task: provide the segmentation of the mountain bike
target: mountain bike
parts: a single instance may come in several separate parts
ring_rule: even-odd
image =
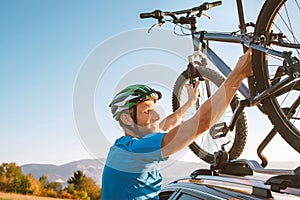
[[[300,98],[299,94],[300,84],[299,80],[300,72],[299,50],[300,46],[298,38],[300,31],[296,25],[291,23],[299,17],[290,14],[299,14],[300,7],[298,1],[286,0],[265,0],[255,23],[251,22],[245,22],[243,0],[236,0],[239,22],[238,31],[226,32],[211,32],[197,29],[197,19],[204,15],[204,11],[222,5],[221,1],[206,3],[187,9],[170,12],[166,12],[159,10],[140,14],[140,18],[154,18],[158,21],[157,25],[161,26],[166,22],[171,22],[182,29],[184,34],[191,36],[194,54],[188,57],[189,62],[187,67],[177,79],[173,89],[172,105],[174,111],[187,100],[187,96],[184,85],[188,83],[195,85],[196,81],[201,80],[199,88],[202,96],[191,110],[190,116],[197,110],[201,103],[211,96],[232,70],[209,46],[209,42],[221,42],[225,45],[235,43],[240,44],[245,52],[248,48],[252,48],[253,76],[248,78],[248,84],[241,83],[239,91],[246,99],[240,100],[238,94],[234,97],[229,108],[225,113],[223,118],[208,131],[204,133],[189,146],[197,156],[208,163],[212,163],[214,159],[214,152],[221,150],[227,151],[231,160],[239,157],[244,149],[248,133],[246,116],[244,111],[245,107],[256,106],[262,113],[267,115],[274,127],[260,145],[257,151],[263,162],[261,166],[266,166],[267,162],[265,157],[261,153],[264,148],[278,132],[287,143],[298,152],[300,152],[299,110]],[[218,71],[208,68],[208,62],[212,63],[217,67]]]

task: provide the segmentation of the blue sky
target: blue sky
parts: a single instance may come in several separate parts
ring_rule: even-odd
[[[168,10],[174,10],[192,7],[198,5],[200,1],[192,0],[181,1],[175,0],[171,2],[154,0],[108,1],[84,0],[28,0],[24,1],[18,0],[0,0],[0,35],[1,39],[0,52],[0,81],[1,101],[0,108],[1,112],[0,121],[0,162],[15,162],[19,164],[32,163],[49,163],[60,164],[84,158],[93,158],[94,156],[78,131],[74,118],[73,94],[78,75],[81,71],[85,62],[95,49],[119,34],[140,28],[149,28],[155,20],[139,20],[139,13],[157,9]],[[224,29],[230,31],[238,29],[235,24],[236,17],[234,1],[226,0],[221,8],[216,8],[215,12],[209,11],[208,14],[212,17],[211,22],[203,18],[203,23],[210,30],[217,30]],[[104,103],[95,105],[95,114],[101,118],[101,114],[109,112],[107,106],[114,91],[99,92],[99,88],[104,88],[112,84],[113,72],[99,81],[95,98]],[[254,20],[262,1],[256,0],[247,4],[248,8],[246,12],[249,21]],[[250,123],[250,137],[258,130],[251,125],[260,122],[266,118],[257,119],[259,115],[253,109],[249,109]],[[272,160],[281,159],[299,160],[299,154],[288,150],[290,157],[268,152]],[[135,54],[126,56],[125,60],[117,59],[113,66],[133,62]],[[253,155],[254,151],[250,153],[251,145],[256,144],[249,139],[249,147],[244,156]],[[163,105],[170,106],[171,100],[166,98]],[[148,55],[159,57],[156,53],[149,51]],[[267,131],[271,128],[267,126],[259,131]],[[230,65],[235,63],[236,59],[229,60]],[[108,132],[112,130],[109,126],[105,126]],[[238,49],[231,53],[242,53]],[[106,119],[105,123],[109,124],[110,119]],[[225,52],[222,45],[219,50]],[[140,61],[142,56],[137,53]],[[175,69],[179,72],[183,68]],[[127,67],[121,68],[126,71]],[[115,46],[111,48],[119,48]]]

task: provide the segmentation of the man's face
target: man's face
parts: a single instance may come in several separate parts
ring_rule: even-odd
[[[141,103],[137,104],[137,123],[139,130],[139,135],[142,137],[150,133],[157,132],[159,129],[159,125],[158,120],[160,119],[160,115],[157,112],[155,108],[155,100],[148,100]]]

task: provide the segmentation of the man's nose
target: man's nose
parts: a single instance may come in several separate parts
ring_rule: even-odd
[[[152,120],[155,121],[159,120],[160,118],[160,116],[158,112],[157,111],[153,111],[152,114]]]

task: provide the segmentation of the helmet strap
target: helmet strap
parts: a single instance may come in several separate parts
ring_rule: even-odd
[[[133,113],[132,111],[131,116],[134,122],[134,126],[137,126],[137,105],[136,105],[134,106],[133,107]]]
[[[134,123],[132,128],[131,126],[130,129],[130,130],[137,135],[139,135],[140,132],[138,128],[137,121],[137,105],[136,105],[132,107],[133,110],[131,114],[130,114],[132,118]]]
[[[125,124],[121,121],[120,121],[122,125],[123,126],[130,130],[131,131],[136,135],[139,136],[140,134],[138,133],[140,133],[137,123],[137,105],[136,105],[132,107],[132,112],[129,112],[129,114],[132,119],[134,123],[133,122],[133,126],[132,126]]]

